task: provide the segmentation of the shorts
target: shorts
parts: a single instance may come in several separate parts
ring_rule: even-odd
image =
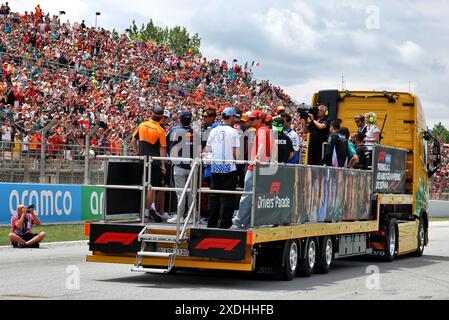
[[[170,162],[170,164],[165,163],[167,164],[165,166],[166,170],[166,174],[164,175],[162,175],[161,181],[161,185],[164,187],[172,187],[173,185],[172,181],[173,177],[173,168]]]
[[[156,187],[162,187],[162,172],[161,165],[159,164],[152,164],[151,167],[151,186]]]
[[[15,234],[18,236],[23,239],[23,240],[27,242],[31,240],[32,239],[37,236],[37,234],[29,233],[28,233],[24,235],[19,235]],[[14,242],[11,242],[12,246],[15,248],[19,247],[18,246],[18,243]]]

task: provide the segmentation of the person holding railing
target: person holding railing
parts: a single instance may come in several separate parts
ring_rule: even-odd
[[[211,164],[212,177],[211,180],[211,190],[217,190],[236,191],[238,177],[236,163],[220,162],[220,160],[234,161],[238,159],[238,153],[240,146],[240,140],[238,132],[234,127],[237,115],[234,108],[226,108],[222,114],[223,122],[224,123],[211,130],[203,155],[205,157],[207,153],[211,153],[212,160],[218,160]],[[208,228],[216,228],[227,229],[232,226],[232,219],[234,211],[234,195],[214,193],[210,195],[209,202],[209,207]]]
[[[170,158],[193,158],[194,156],[193,130],[191,125],[193,116],[190,111],[184,110],[180,116],[180,126],[172,128],[167,137],[167,151]],[[174,179],[175,187],[181,189],[185,187],[192,167],[190,161],[174,161],[173,175]],[[176,192],[178,203],[179,206],[180,204],[182,216],[180,220],[182,224],[186,215],[185,208],[186,201],[185,197],[181,202],[182,191],[178,190]],[[193,200],[192,192],[187,192],[186,196],[187,198],[187,210],[189,210]],[[177,214],[172,218],[167,220],[168,223],[177,223]],[[191,184],[188,188],[192,188]]]
[[[269,128],[264,123],[264,115],[262,111],[258,110],[254,110],[249,116],[249,122],[252,127],[256,129],[255,141],[252,147],[250,161],[252,162],[265,163],[270,161],[272,147],[275,143],[273,136]],[[252,195],[248,194],[245,194],[241,197],[239,210],[237,215],[233,220],[232,228],[241,228],[246,229],[250,226],[251,218]],[[245,177],[245,183],[244,192],[253,192],[253,185],[254,165],[249,165]]]

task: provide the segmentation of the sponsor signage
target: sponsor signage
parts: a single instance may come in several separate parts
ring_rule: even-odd
[[[374,154],[374,165],[373,169],[374,173],[374,188],[376,193],[385,193],[400,194],[405,193],[406,181],[406,164],[407,150],[385,147],[379,145],[375,147]]]
[[[21,204],[27,206],[34,204],[36,214],[43,223],[56,223],[77,222],[81,222],[81,191],[79,186],[57,185],[21,184],[4,184],[0,183],[0,224],[9,224],[12,216],[16,214],[17,207]]]
[[[102,224],[90,224],[90,232],[89,251],[96,251],[118,253],[136,253],[140,251],[141,245],[138,239],[138,235],[144,227],[143,226]]]
[[[194,257],[201,257],[222,259],[241,260],[245,259],[246,247],[246,240],[247,234],[243,231],[232,231],[212,229],[190,229],[189,254]]]
[[[256,210],[254,222],[255,226],[279,224],[287,224],[291,223],[293,210],[295,201],[293,191],[295,184],[294,167],[279,167],[275,174],[267,174],[263,168],[257,168],[257,178],[256,176],[257,187],[255,190],[255,202]]]
[[[82,200],[82,221],[93,221],[102,219],[103,207],[105,192],[104,188],[100,188],[88,186],[81,186]]]

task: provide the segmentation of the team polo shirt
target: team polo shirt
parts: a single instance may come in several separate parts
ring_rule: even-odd
[[[153,120],[151,120],[141,123],[132,136],[139,141],[139,145],[140,155],[143,156],[160,157],[160,148],[166,148],[167,146],[166,138],[164,129],[160,125],[160,123]]]

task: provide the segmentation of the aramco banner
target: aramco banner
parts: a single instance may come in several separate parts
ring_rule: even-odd
[[[278,166],[275,174],[266,169],[258,168],[256,180],[257,186],[255,193],[255,213],[254,226],[271,225],[281,225],[326,222],[332,222],[366,220],[370,220],[370,200],[373,189],[372,172],[368,171],[354,170],[309,166]]]
[[[100,220],[102,215],[104,189],[87,186],[59,185],[23,184],[14,184],[0,183],[0,224],[10,224],[11,218],[16,212],[18,205],[22,204],[26,206],[34,204],[35,208],[35,212],[43,223],[79,223],[83,221],[96,220]]]

